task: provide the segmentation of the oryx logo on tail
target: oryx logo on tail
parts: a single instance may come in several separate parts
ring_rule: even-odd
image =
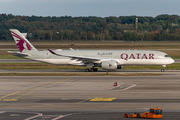
[[[25,40],[23,39],[25,38],[23,38],[14,32],[12,30],[11,33],[15,40],[18,48],[19,48],[20,53],[21,52],[25,49],[26,49],[30,51],[32,48],[30,44],[29,46],[29,43]]]

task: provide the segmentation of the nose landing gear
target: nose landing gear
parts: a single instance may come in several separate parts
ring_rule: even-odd
[[[166,71],[165,70],[166,65],[162,65],[161,73],[162,72]]]

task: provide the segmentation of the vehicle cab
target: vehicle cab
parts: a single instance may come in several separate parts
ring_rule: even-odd
[[[142,116],[139,117],[144,118],[162,118],[162,108],[151,108],[149,112],[146,112],[140,115]]]

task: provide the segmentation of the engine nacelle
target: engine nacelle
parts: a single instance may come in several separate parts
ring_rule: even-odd
[[[103,61],[101,64],[102,69],[111,70],[122,69],[122,66],[117,64],[117,61]]]

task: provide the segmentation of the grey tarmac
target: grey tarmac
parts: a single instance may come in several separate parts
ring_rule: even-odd
[[[0,76],[0,120],[14,120],[25,119],[48,120],[52,119],[77,120],[81,119],[84,120],[95,120],[93,119],[102,120],[106,120],[110,119],[115,120],[120,119],[124,119],[123,114],[126,112],[131,113],[138,112],[142,113],[148,111],[149,108],[155,107],[159,107],[163,109],[163,120],[176,119],[180,119],[180,78],[180,71],[168,71],[163,73],[163,75],[156,76]],[[156,71],[144,71],[144,72],[159,73]],[[142,71],[134,71],[130,71],[136,73],[141,73]],[[117,82],[117,86],[113,86],[115,81]],[[131,117],[126,119],[132,119]]]
[[[11,111],[4,111],[4,112],[0,114],[0,119],[3,120],[61,120],[59,119],[64,120],[107,120],[111,119],[112,120],[134,120],[132,119],[138,120],[142,120],[142,118],[124,118],[123,116],[124,112],[106,112],[96,111],[92,112],[86,111],[87,112],[82,111],[80,112],[74,111],[68,112],[56,111],[52,111],[46,112],[42,111],[41,113],[39,112],[29,112],[15,111],[17,112]],[[179,120],[180,118],[180,116],[178,112],[164,112],[162,117],[161,120]],[[142,111],[145,112],[147,111]]]

